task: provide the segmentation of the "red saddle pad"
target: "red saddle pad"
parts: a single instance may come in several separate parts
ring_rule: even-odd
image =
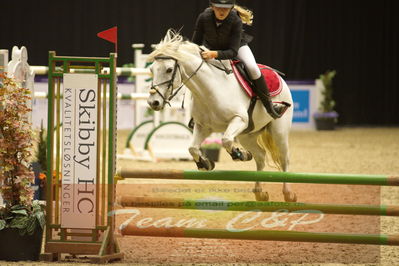
[[[281,78],[278,74],[267,66],[266,65],[258,64],[258,66],[262,73],[266,83],[269,89],[270,95],[273,97],[279,95],[282,90]],[[237,62],[239,61],[229,61],[231,62],[232,70],[238,81],[249,97],[251,97],[256,96],[247,80],[243,77],[242,76],[236,66]]]

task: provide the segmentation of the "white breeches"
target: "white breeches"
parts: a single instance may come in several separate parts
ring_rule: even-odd
[[[239,60],[243,62],[249,75],[252,80],[255,80],[261,77],[261,72],[258,66],[251,50],[248,45],[243,45],[245,46],[240,47],[238,51],[238,55],[237,56]]]

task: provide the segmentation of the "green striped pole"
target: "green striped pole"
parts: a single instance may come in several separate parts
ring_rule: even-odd
[[[141,75],[150,76],[151,72],[148,68],[141,68],[119,67],[115,67],[115,70],[113,70],[107,67],[104,67],[103,70],[108,72],[109,74],[112,71],[116,71],[116,75],[119,76],[126,76],[128,77],[132,76]],[[46,66],[30,66],[31,68],[35,73],[35,75],[44,75],[48,74],[49,70],[50,69]],[[73,69],[69,72],[72,73],[91,73],[93,72],[89,69],[79,69],[77,70]],[[82,57],[82,60],[90,60],[90,58],[88,58]],[[68,57],[63,57],[66,58]]]
[[[234,232],[222,229],[209,229],[187,228],[180,228],[176,227],[172,228],[160,228],[152,226],[145,228],[140,228],[131,223],[121,230],[122,235],[146,236],[169,237],[202,238],[230,239],[251,240],[287,241],[300,242],[336,243],[357,244],[388,245],[399,246],[399,235],[359,234],[329,233],[323,233],[290,231],[256,230]]]
[[[291,212],[315,213],[336,214],[361,215],[392,216],[399,216],[399,206],[375,205],[354,205],[332,204],[316,204],[308,203],[286,202],[243,201],[213,200],[205,200],[203,199],[195,200],[176,198],[147,197],[121,196],[118,203],[124,207],[153,208],[189,209],[194,210],[208,210],[231,211],[254,211],[271,212],[279,210],[287,210]]]
[[[128,170],[124,169],[118,174],[123,178],[165,179],[201,180],[226,181],[248,181],[271,182],[305,183],[328,184],[340,184],[363,185],[394,186],[399,186],[399,176],[379,175],[342,174],[312,173],[271,172],[263,171],[212,171],[206,172],[202,171],[172,170],[159,171],[137,170]]]
[[[116,96],[117,99],[126,100],[147,100],[149,96],[149,93],[117,93]],[[44,99],[49,98],[49,94],[45,92],[35,92],[34,94],[34,98],[37,99]],[[108,94],[106,94],[108,100],[110,97],[110,95]],[[62,93],[61,95],[61,99],[63,97]]]

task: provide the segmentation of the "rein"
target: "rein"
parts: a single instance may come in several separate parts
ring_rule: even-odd
[[[201,61],[201,63],[193,73],[177,88],[175,92],[173,92],[174,88],[173,87],[173,83],[176,76],[177,70],[178,69],[179,69],[180,77],[182,77],[180,66],[178,63],[177,59],[174,58],[170,56],[157,56],[156,55],[155,60],[173,60],[176,62],[175,63],[171,79],[168,80],[157,84],[155,85],[151,84],[151,90],[153,90],[157,92],[165,102],[166,103],[170,105],[171,107],[170,102],[178,93],[187,82],[195,75],[196,75],[202,66],[204,62],[204,60]],[[157,89],[157,87],[164,84],[168,84],[167,90],[168,92],[170,88],[172,88],[171,95],[170,95],[167,100],[164,95]]]
[[[224,72],[228,75],[232,73],[233,73],[233,71],[227,68],[221,61],[222,60],[218,60],[223,67],[223,68],[209,62],[207,63],[214,67]]]
[[[214,59],[216,60],[220,62],[220,63],[223,67],[223,68],[214,64],[213,64],[209,62],[206,63],[224,72],[228,75],[232,73],[233,73],[233,71],[229,69],[224,65],[220,59]],[[198,48],[202,51],[200,52],[206,51],[201,47]]]

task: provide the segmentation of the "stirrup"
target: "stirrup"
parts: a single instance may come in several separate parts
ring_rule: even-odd
[[[292,105],[286,102],[280,102],[278,103],[272,103],[270,112],[268,112],[272,117],[273,119],[277,119],[282,117],[286,111],[286,110]]]

